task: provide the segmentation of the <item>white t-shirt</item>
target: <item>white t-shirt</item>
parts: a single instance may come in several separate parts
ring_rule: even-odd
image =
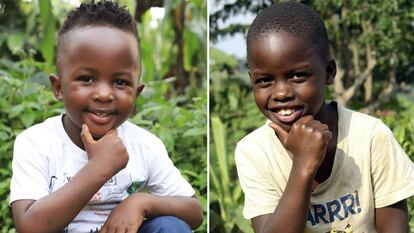
[[[126,167],[106,182],[83,209],[67,227],[64,232],[97,232],[104,223],[113,208],[120,202],[132,194],[146,187],[151,194],[162,196],[192,196],[195,192],[191,186],[181,175],[170,159],[162,141],[153,134],[127,121],[117,128],[118,134],[127,149],[129,156],[129,160]],[[24,199],[37,200],[57,190],[65,184],[87,163],[88,159],[86,152],[75,145],[64,130],[62,122],[62,114],[48,119],[42,123],[33,126],[19,134],[15,140],[13,162],[12,166],[13,170],[11,185],[10,203]],[[59,218],[58,212],[55,218]]]
[[[338,142],[332,172],[329,178],[318,186],[311,195],[307,224],[305,232],[359,232],[372,233],[376,232],[374,215],[375,209],[387,206],[414,195],[414,169],[413,164],[394,138],[391,131],[379,119],[340,107],[338,107]],[[243,213],[245,218],[250,219],[261,215],[273,213],[282,195],[287,183],[292,166],[292,160],[268,123],[248,135],[237,144],[236,153],[236,161],[239,179],[245,196],[245,201]]]

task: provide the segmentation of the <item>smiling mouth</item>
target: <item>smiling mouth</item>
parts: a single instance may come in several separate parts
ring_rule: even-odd
[[[106,111],[98,110],[89,110],[85,111],[87,112],[90,120],[98,124],[106,124],[110,122],[112,118],[112,117],[115,113],[114,111],[110,111],[104,110]]]
[[[287,110],[282,109],[277,112],[277,113],[284,116],[287,116],[293,113],[295,110],[291,109],[285,109]]]
[[[291,124],[292,123],[301,117],[303,110],[303,108],[301,107],[294,107],[290,108],[281,108],[269,109],[271,113],[279,122],[287,124]]]
[[[102,113],[104,112],[92,112],[92,113],[101,118],[104,118],[112,114],[113,113],[108,112]]]

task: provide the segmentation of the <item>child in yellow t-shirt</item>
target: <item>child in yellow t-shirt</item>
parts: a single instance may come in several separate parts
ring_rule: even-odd
[[[330,57],[327,31],[321,18],[314,10],[300,3],[287,2],[272,5],[261,12],[250,26],[247,37],[247,58],[255,102],[260,110],[268,120],[266,124],[248,135],[239,142],[236,149],[236,163],[241,186],[245,195],[244,216],[251,220],[255,232],[363,232],[367,233],[378,232],[408,232],[407,208],[405,199],[414,194],[414,166],[394,138],[391,131],[378,119],[338,106],[336,102],[325,102],[325,87],[332,83],[336,74],[335,60]]]

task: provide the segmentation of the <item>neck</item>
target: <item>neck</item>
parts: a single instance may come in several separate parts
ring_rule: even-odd
[[[319,112],[316,114],[315,119],[319,121],[324,124],[328,125],[329,128],[331,132],[335,135],[337,130],[338,120],[338,113],[336,104],[332,103],[324,103]]]
[[[67,134],[73,143],[80,148],[84,150],[85,150],[80,134],[81,134],[81,128],[78,127],[70,122],[69,118],[64,113],[62,121],[63,125],[63,126]]]

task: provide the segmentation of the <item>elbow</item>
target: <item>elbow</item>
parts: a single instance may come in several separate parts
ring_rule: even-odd
[[[38,230],[41,228],[37,226],[31,226],[34,224],[21,224],[20,226],[16,226],[16,228],[17,232],[22,233],[44,233],[45,231]]]
[[[194,230],[195,230],[203,223],[204,219],[203,212],[201,208],[200,206],[200,210],[198,215],[194,217],[194,221],[190,224],[191,229]]]
[[[199,200],[197,199],[199,198],[195,198],[193,199],[194,203],[192,215],[192,221],[189,221],[189,225],[193,231],[194,230],[196,229],[204,222],[203,209]]]
[[[59,229],[53,226],[51,227],[49,223],[46,221],[38,221],[40,220],[35,221],[31,220],[21,219],[21,220],[17,222],[15,220],[16,231],[20,233],[49,233],[60,232],[64,229]]]

